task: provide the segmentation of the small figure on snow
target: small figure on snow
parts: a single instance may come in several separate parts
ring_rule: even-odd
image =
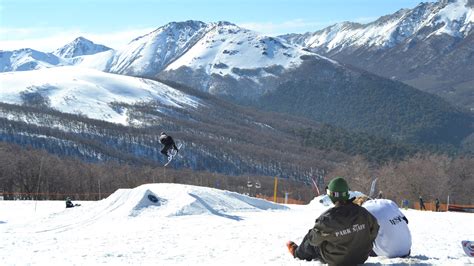
[[[357,205],[352,202],[353,198],[349,200],[349,188],[347,182],[341,177],[335,177],[329,184],[327,190],[329,197],[335,206],[322,214],[317,218],[314,226],[306,235],[299,246],[290,240],[287,244],[288,248],[293,257],[309,261],[316,260],[333,265],[352,265],[365,263],[373,247],[373,243],[377,235],[379,227],[376,218],[365,209]]]
[[[163,149],[160,152],[168,158],[169,157],[168,153],[170,149],[172,149],[176,150],[177,153],[179,150],[175,144],[175,143],[172,137],[167,135],[165,132],[161,132],[160,137],[159,139],[160,143],[164,145]]]
[[[353,202],[368,210],[372,215],[376,217],[379,227],[377,238],[375,240],[373,249],[370,256],[384,256],[389,258],[402,257],[407,257],[410,253],[412,243],[411,238],[411,234],[408,225],[408,220],[398,207],[395,202],[387,199],[371,199],[365,196],[359,196]]]
[[[419,197],[420,210],[426,210],[426,207],[425,207],[423,199],[421,195]]]
[[[436,198],[435,203],[435,208],[436,212],[439,212],[440,210],[440,202],[438,198]]]
[[[66,208],[71,208],[75,206],[72,202],[70,197],[67,197],[66,200]]]
[[[382,191],[379,191],[378,197],[376,198],[381,199],[383,198],[383,194]]]
[[[407,199],[403,199],[402,202],[402,206],[406,211],[408,209],[409,205],[409,200]]]

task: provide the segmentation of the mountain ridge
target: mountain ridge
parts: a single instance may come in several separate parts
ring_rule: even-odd
[[[474,73],[474,67],[470,60],[474,52],[474,7],[471,0],[457,0],[422,3],[412,9],[403,9],[393,14],[384,16],[371,23],[359,24],[355,27],[350,27],[350,23],[334,25],[312,33],[284,35],[279,37],[284,38],[290,42],[343,63],[352,65],[387,78],[399,80],[407,84],[430,93],[438,95],[457,105],[472,111],[474,107],[474,95],[472,91],[474,83],[471,73]]]
[[[112,49],[108,47],[103,45],[93,43],[93,42],[81,36],[69,43],[51,53],[59,57],[66,58],[71,58],[79,56],[87,55],[91,55]]]

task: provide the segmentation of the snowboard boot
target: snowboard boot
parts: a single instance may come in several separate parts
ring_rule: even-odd
[[[286,244],[287,247],[290,253],[293,257],[295,257],[295,253],[298,246],[297,244],[296,244],[292,241],[288,241]]]

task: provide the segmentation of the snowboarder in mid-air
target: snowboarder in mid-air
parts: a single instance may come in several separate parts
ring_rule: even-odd
[[[176,145],[172,137],[163,132],[162,131],[159,139],[160,143],[164,145],[163,149],[160,152],[168,158],[169,158],[169,151],[170,149],[174,149],[176,152],[176,154],[179,150]]]

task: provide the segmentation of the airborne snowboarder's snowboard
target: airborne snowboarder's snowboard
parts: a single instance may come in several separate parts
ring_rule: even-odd
[[[463,249],[467,256],[474,257],[474,243],[473,241],[469,241],[465,240],[466,241],[462,241],[462,243]]]
[[[164,168],[165,167],[173,160],[176,155],[177,155],[178,151],[174,149],[170,149],[168,152],[168,160],[166,164],[164,164]],[[180,150],[182,146],[182,145],[180,142],[177,146],[178,150]]]

